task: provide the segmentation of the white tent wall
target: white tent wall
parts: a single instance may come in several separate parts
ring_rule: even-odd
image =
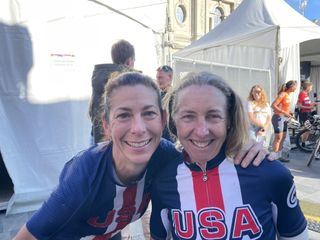
[[[46,0],[42,1],[30,0],[2,0],[0,4],[0,137],[0,149],[6,167],[14,185],[14,194],[10,200],[7,210],[7,214],[34,210],[38,208],[57,184],[59,174],[65,162],[69,160],[75,153],[89,146],[90,138],[90,123],[88,115],[88,103],[91,93],[91,74],[95,64],[111,62],[110,49],[112,44],[119,39],[125,39],[129,41],[135,46],[136,54],[136,68],[152,76],[158,64],[157,52],[159,48],[158,37],[153,31],[130,19],[92,1],[84,0]],[[161,5],[157,6],[158,13],[166,9]],[[139,5],[139,0],[134,2]]]
[[[281,84],[291,80],[296,80],[298,83],[297,89],[300,89],[300,50],[299,44],[294,44],[294,45],[281,49],[279,56],[279,84]],[[298,97],[299,91],[297,90],[294,95],[293,93],[292,95],[292,99],[291,103],[292,111],[294,111],[294,108],[298,99]]]
[[[259,83],[263,85],[268,92],[269,96],[274,96],[276,87],[276,84],[274,80],[276,78],[274,68],[275,70],[275,51],[271,49],[245,46],[229,45],[224,46],[219,46],[215,48],[204,49],[203,51],[199,51],[189,55],[184,59],[192,59],[195,63],[203,61],[211,62],[213,65],[218,64],[224,65],[229,70],[220,76],[224,77],[230,84],[238,83],[233,85],[240,96],[247,96],[251,85]],[[233,71],[239,72],[244,69],[247,69],[248,74],[243,76],[229,72],[231,68],[228,68],[228,65],[233,66]],[[175,62],[176,72],[180,72],[179,65],[177,62],[179,62],[178,58],[174,56],[173,58]],[[266,75],[261,75],[260,72],[266,72]],[[236,87],[241,83],[241,89]],[[254,70],[258,68],[258,72]],[[259,75],[254,74],[259,72]]]
[[[174,59],[181,58],[196,61],[206,61],[214,63],[229,65],[229,64],[241,67],[270,70],[271,74],[271,84],[268,88],[272,91],[269,95],[274,98],[280,85],[290,80],[296,80],[300,83],[300,62],[299,43],[311,39],[320,38],[320,27],[305,18],[293,9],[282,0],[244,0],[234,12],[225,20],[207,34],[184,49],[178,52],[174,55]],[[240,79],[239,82],[251,81],[249,85],[253,85],[256,83],[255,79]],[[229,76],[226,80],[232,82],[237,81]],[[249,87],[246,92],[239,93],[247,95]],[[297,96],[297,92],[294,97],[294,103]]]
[[[207,71],[215,73],[223,78],[228,80],[228,82],[233,88],[242,98],[243,101],[246,101],[248,94],[248,89],[252,88],[251,84],[253,81],[258,84],[265,88],[268,92],[272,92],[271,85],[271,73],[269,70],[252,68],[241,67],[233,65],[227,64],[219,64],[208,61],[193,60],[175,57],[174,66],[176,70],[174,73],[174,85],[178,84],[182,79],[188,72],[194,72]],[[245,81],[241,80],[245,79]]]

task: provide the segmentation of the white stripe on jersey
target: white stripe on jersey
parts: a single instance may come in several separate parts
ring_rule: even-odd
[[[144,188],[145,176],[145,174],[142,179],[138,182],[136,191],[135,202],[135,213],[131,221],[134,221],[140,218],[140,212],[138,215],[137,213],[139,209],[140,205],[142,201]],[[124,191],[128,188],[126,187],[116,185],[116,196],[114,200],[114,210],[116,210],[116,215],[115,213],[114,221],[119,215],[119,210],[121,210],[123,206],[124,200]],[[117,222],[113,221],[109,226],[107,230],[107,232],[113,231],[117,226],[118,224]]]
[[[129,189],[127,188],[129,187],[125,187],[117,185],[116,186],[116,196],[114,199],[114,203],[113,201],[114,207],[115,208],[112,209],[116,211],[111,223],[108,227],[104,234],[107,234],[113,231],[117,228],[118,224],[116,220],[119,216],[119,212],[123,207],[125,201],[124,197],[125,190]],[[141,213],[138,212],[141,204],[142,202],[144,190],[145,181],[146,173],[143,177],[137,184],[135,195],[135,212],[130,222],[132,222],[140,218]],[[81,238],[81,240],[84,239],[86,240],[89,239],[93,239],[97,236],[87,236],[89,237]],[[113,236],[120,231],[118,231],[114,233],[111,235]]]
[[[228,201],[224,201],[225,211],[231,211],[229,212],[225,212],[226,221],[227,227],[228,230],[232,229],[232,218],[234,213],[234,209],[239,206],[243,205],[241,190],[238,175],[235,167],[232,161],[234,161],[233,160],[226,158],[219,166],[219,172],[223,172],[225,174],[221,175],[219,174],[220,178],[221,188],[223,197]],[[230,231],[228,232],[229,238],[227,239],[231,238],[230,236],[231,232]],[[249,239],[247,235],[242,239]]]
[[[237,172],[234,165],[230,159],[225,159],[220,165],[217,172],[224,172],[223,176],[219,174],[220,184],[222,195],[228,201],[223,201],[225,211],[231,211],[224,214],[226,218],[227,229],[232,229],[232,220],[234,209],[238,206],[242,206],[243,204],[241,190]],[[176,178],[178,186],[177,185],[177,190],[181,195],[180,201],[181,205],[181,209],[187,209],[197,213],[198,211],[197,209],[195,195],[184,196],[183,193],[187,193],[190,192],[190,189],[194,189],[194,184],[192,176],[192,173],[188,167],[183,163],[178,166],[177,171],[177,176]],[[196,229],[199,229],[199,222],[195,221],[197,225]],[[247,236],[242,239],[249,239]],[[232,234],[228,231],[228,235]],[[196,234],[199,235],[199,233]]]
[[[197,211],[196,204],[196,200],[194,195],[190,195],[186,196],[182,193],[190,193],[190,188],[192,189],[194,188],[193,183],[192,175],[190,169],[184,164],[186,163],[183,163],[178,166],[176,180],[177,178],[177,192],[181,194],[179,195],[183,197],[180,197],[181,210],[187,209],[193,211],[195,214]],[[197,229],[199,228],[198,223],[198,221],[196,221],[197,225]]]

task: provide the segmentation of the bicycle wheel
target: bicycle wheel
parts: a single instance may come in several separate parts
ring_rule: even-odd
[[[319,155],[320,153],[319,154],[320,148],[319,150],[320,146],[320,139],[318,139],[316,143],[316,145],[311,154],[308,161],[307,166],[310,166],[312,161],[316,156],[317,155]]]
[[[306,152],[312,152],[314,148],[319,137],[319,136],[320,135],[315,132],[313,132],[308,129],[302,129],[296,136],[295,141],[296,145],[301,151]],[[305,138],[304,144],[303,145],[302,139]]]

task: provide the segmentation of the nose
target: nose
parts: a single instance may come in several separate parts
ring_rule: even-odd
[[[146,127],[145,123],[143,119],[140,115],[137,115],[136,117],[135,115],[132,121],[131,128],[131,132],[134,134],[141,134],[145,132],[146,131]]]
[[[203,118],[202,118],[198,120],[196,124],[197,124],[195,128],[195,133],[200,137],[204,137],[208,135],[209,133],[209,131],[207,123],[205,119]]]

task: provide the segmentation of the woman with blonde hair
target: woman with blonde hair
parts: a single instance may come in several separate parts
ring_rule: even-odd
[[[251,89],[248,98],[248,106],[247,104],[248,111],[248,115],[250,123],[249,129],[250,133],[250,137],[258,141],[263,141],[265,147],[268,147],[266,141],[266,134],[269,128],[271,121],[271,110],[266,94],[265,90],[259,85],[254,85]]]
[[[234,164],[234,157],[242,147],[248,137],[247,116],[244,111],[240,97],[219,76],[206,72],[188,74],[172,92],[168,101],[169,129],[179,140],[183,148],[183,153],[176,159],[171,161],[155,177],[152,187],[152,202],[151,231],[152,239],[266,239],[271,240],[308,239],[307,224],[296,197],[295,186],[290,171],[277,161],[265,161],[258,167],[249,166],[246,170]]]

